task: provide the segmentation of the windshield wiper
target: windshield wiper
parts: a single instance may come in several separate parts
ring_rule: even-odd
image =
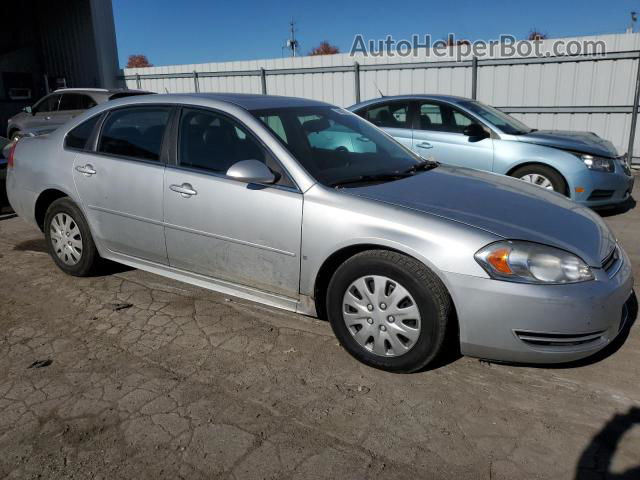
[[[411,167],[403,173],[411,174],[423,171],[427,171],[437,167],[441,164],[434,160],[425,160]]]
[[[410,172],[399,172],[379,174],[362,175],[354,177],[343,179],[338,180],[330,184],[331,187],[337,187],[350,184],[365,183],[381,181],[390,181],[399,179],[404,178],[411,175],[414,172]]]

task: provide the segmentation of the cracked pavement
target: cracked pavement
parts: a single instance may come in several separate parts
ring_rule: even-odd
[[[62,274],[47,256],[42,234],[17,218],[0,220],[0,472],[2,478],[171,478],[286,479],[319,478],[361,479],[452,478],[605,478],[613,471],[620,478],[638,473],[640,462],[640,417],[630,409],[640,406],[640,334],[635,326],[626,339],[596,360],[556,369],[494,364],[470,358],[446,357],[437,368],[411,375],[390,374],[365,367],[342,351],[325,322],[234,299],[137,270],[115,266],[101,276],[81,279]],[[636,278],[640,278],[640,210],[606,218],[631,256]],[[597,437],[616,418],[618,422]]]

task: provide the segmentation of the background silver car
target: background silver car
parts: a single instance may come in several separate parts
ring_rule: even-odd
[[[475,170],[447,167],[421,159],[368,122],[343,109],[315,101],[258,95],[211,95],[158,95],[117,100],[91,110],[51,135],[20,140],[9,163],[8,198],[18,214],[43,229],[52,258],[61,269],[73,275],[89,275],[101,257],[208,288],[305,314],[327,317],[340,342],[353,356],[370,365],[393,371],[414,371],[429,363],[440,352],[447,329],[458,331],[463,354],[508,361],[559,362],[582,358],[604,347],[618,334],[629,314],[633,281],[629,259],[599,216],[561,195],[509,178]],[[314,142],[309,137],[325,127],[371,146],[358,152]]]
[[[511,176],[563,194],[584,205],[591,207],[613,206],[630,200],[634,179],[626,160],[618,155],[612,143],[590,132],[537,131],[499,110],[480,102],[462,97],[439,95],[412,95],[376,98],[348,108],[381,128],[419,155],[431,157],[445,164],[479,169]]]
[[[41,99],[32,106],[28,107],[8,120],[7,133],[8,137],[13,140],[25,135],[31,136],[49,133],[86,110],[107,101],[131,96],[148,94],[152,92],[134,90],[118,89],[80,88],[66,88],[57,90]]]

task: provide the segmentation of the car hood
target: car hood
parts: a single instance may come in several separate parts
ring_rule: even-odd
[[[396,181],[361,187],[343,189],[346,193],[411,209],[424,213],[441,217],[481,229],[503,238],[525,240],[556,246],[578,255],[591,266],[600,267],[604,258],[610,253],[615,244],[615,238],[605,223],[596,213],[560,195],[512,178],[481,171],[439,165],[438,168]]]
[[[542,145],[557,148],[606,157],[610,158],[618,156],[616,149],[612,143],[607,140],[601,138],[594,133],[590,132],[582,132],[551,130],[537,131],[517,136],[518,140],[522,142]]]

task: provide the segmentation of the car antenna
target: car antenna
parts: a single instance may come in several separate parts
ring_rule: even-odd
[[[381,98],[384,98],[385,96],[375,82],[373,82],[375,87],[379,94]]]

